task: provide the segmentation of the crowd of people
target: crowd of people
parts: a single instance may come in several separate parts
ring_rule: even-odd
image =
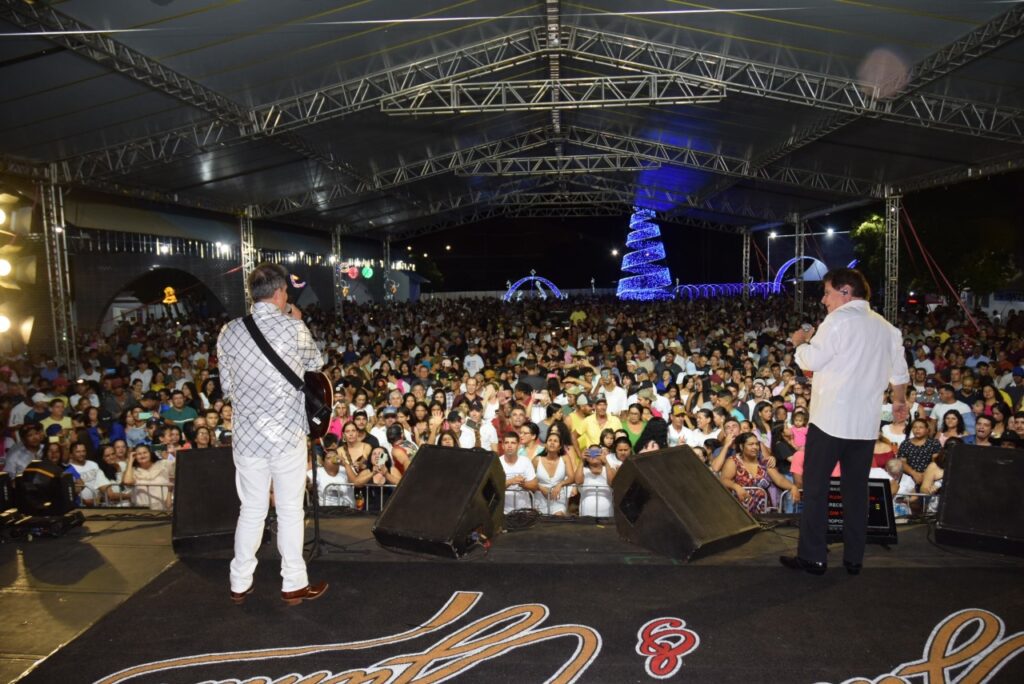
[[[303,316],[320,350],[337,398],[328,434],[314,451],[319,503],[379,510],[421,447],[428,444],[490,450],[507,475],[506,510],[530,507],[545,515],[611,516],[611,485],[622,462],[641,451],[686,445],[751,512],[798,504],[813,379],[796,365],[788,334],[802,323],[789,298],[743,300],[739,298],[644,304],[597,298],[506,303],[496,299],[465,299],[345,306],[342,316],[312,309]],[[139,506],[166,511],[173,501],[174,462],[181,450],[231,445],[233,428],[231,400],[222,393],[216,353],[216,338],[226,319],[213,318],[147,326],[125,320],[109,334],[89,333],[80,339],[78,368],[61,367],[52,359],[22,355],[0,361],[0,407],[7,430],[0,446],[2,469],[16,477],[32,459],[48,459],[73,473],[81,505]],[[1024,434],[1024,313],[995,322],[951,308],[902,312],[900,322],[912,377],[910,419],[893,422],[885,395],[872,476],[888,478],[903,512],[932,507],[942,486],[945,450],[958,442],[990,447],[1021,447]]]

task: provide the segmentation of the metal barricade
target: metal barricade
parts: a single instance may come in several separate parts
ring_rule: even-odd
[[[399,485],[369,483],[360,485],[336,483],[332,483],[324,487],[319,503],[326,508],[340,508],[352,511],[376,514],[381,512],[395,489]],[[307,507],[311,507],[313,493],[307,490],[305,499]]]
[[[612,488],[607,485],[589,485],[587,486],[577,486],[580,492],[579,517],[610,518],[614,515]]]
[[[505,489],[505,512],[516,510],[527,509],[535,509],[533,493],[529,491],[521,489]]]
[[[131,486],[115,484],[100,490],[94,504],[83,508],[141,508],[153,511],[171,511],[173,504],[173,484],[140,484]]]

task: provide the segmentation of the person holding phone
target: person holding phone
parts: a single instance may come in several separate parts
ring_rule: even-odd
[[[579,487],[580,495],[580,515],[602,518],[612,517],[613,513],[613,502],[611,486],[617,471],[609,465],[602,447],[592,446],[585,450],[582,465],[574,471],[574,482]]]

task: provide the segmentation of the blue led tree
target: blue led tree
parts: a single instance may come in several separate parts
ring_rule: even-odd
[[[673,297],[671,289],[672,282],[669,270],[666,266],[654,263],[665,259],[666,255],[664,246],[660,239],[660,228],[653,221],[655,214],[654,210],[635,208],[630,220],[630,231],[626,239],[627,248],[631,250],[625,254],[622,261],[621,270],[632,275],[621,278],[618,284],[617,295],[619,299],[644,301],[669,299]]]

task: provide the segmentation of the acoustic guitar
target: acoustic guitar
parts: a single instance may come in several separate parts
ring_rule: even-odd
[[[334,405],[334,392],[332,383],[325,373],[318,371],[306,371],[303,376],[306,409],[309,431],[309,435],[313,440],[317,440],[325,436],[329,427]]]

